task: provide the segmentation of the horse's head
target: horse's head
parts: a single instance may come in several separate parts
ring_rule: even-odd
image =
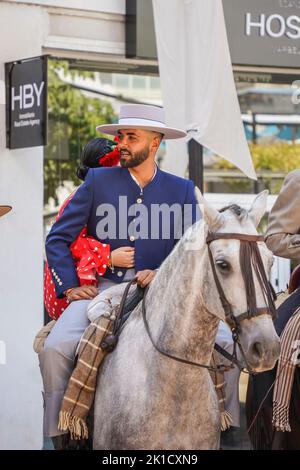
[[[247,364],[254,371],[261,371],[273,368],[280,352],[279,339],[274,328],[272,316],[275,312],[271,291],[268,282],[271,268],[273,261],[273,256],[259,236],[256,229],[266,209],[268,191],[263,191],[255,199],[249,211],[234,204],[219,211],[213,207],[198,193],[198,197],[206,224],[205,233],[207,247],[206,268],[206,280],[203,286],[203,294],[204,300],[209,310],[221,318],[225,318],[232,328],[237,328],[239,342]]]

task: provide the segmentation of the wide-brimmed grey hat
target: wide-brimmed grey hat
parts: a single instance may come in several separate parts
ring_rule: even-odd
[[[120,109],[119,123],[113,124],[100,125],[96,127],[97,131],[111,135],[116,135],[120,129],[141,129],[159,132],[162,134],[164,139],[173,139],[182,138],[187,135],[185,131],[166,126],[165,121],[165,116],[163,108],[151,105],[130,104],[126,105],[122,105]]]
[[[0,205],[0,217],[8,213],[12,208],[11,206],[5,205]]]

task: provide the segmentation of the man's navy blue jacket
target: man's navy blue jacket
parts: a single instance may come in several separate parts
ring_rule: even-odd
[[[147,269],[157,269],[169,254],[178,240],[177,229],[184,231],[187,227],[195,222],[199,217],[198,207],[194,192],[194,184],[190,181],[167,173],[157,168],[156,177],[141,190],[138,184],[133,180],[128,169],[119,167],[105,168],[90,169],[83,184],[79,187],[59,218],[53,226],[46,240],[46,254],[58,297],[63,297],[65,291],[69,288],[79,286],[79,282],[70,249],[70,245],[77,238],[83,227],[87,226],[88,235],[104,243],[110,243],[111,251],[122,246],[131,246],[135,248],[135,272]],[[158,228],[151,217],[152,208],[163,208],[172,207],[175,203],[179,207],[181,219],[175,210],[171,218],[171,230],[165,232],[161,223]],[[108,268],[104,276],[116,282],[122,282],[127,269],[116,267],[112,273]],[[182,215],[184,210],[189,215],[182,230]],[[162,222],[162,212],[159,216],[159,221]],[[110,225],[106,224],[110,215]]]

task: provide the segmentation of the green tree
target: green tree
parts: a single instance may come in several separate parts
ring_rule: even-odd
[[[89,140],[99,135],[95,129],[98,124],[113,122],[116,117],[110,102],[97,98],[89,98],[79,90],[74,88],[60,79],[60,75],[63,71],[64,75],[70,74],[73,78],[77,76],[94,77],[92,72],[75,72],[69,70],[68,62],[55,60],[49,60],[48,67],[48,115],[49,123],[48,144],[45,151],[44,172],[45,187],[44,192],[44,202],[47,203],[50,197],[54,198],[57,204],[56,188],[66,180],[72,180],[76,185],[81,184],[75,173],[78,165],[82,148]]]
[[[272,173],[281,173],[285,176],[289,172],[297,168],[300,168],[300,144],[292,144],[285,142],[280,142],[270,145],[257,145],[251,144],[249,146],[255,168],[258,176],[263,172],[270,175],[263,178],[264,186],[273,193],[277,193],[280,189],[282,184],[283,178],[272,181]],[[246,192],[249,185],[249,180],[241,181],[231,179],[227,181],[230,186],[230,189],[234,192],[238,192],[239,185]],[[235,169],[234,165],[224,159],[220,159],[213,167],[217,169]]]

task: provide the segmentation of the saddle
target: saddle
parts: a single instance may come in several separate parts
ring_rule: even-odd
[[[134,292],[124,299],[123,305],[121,303],[117,318],[115,324],[114,330],[114,334],[118,337],[124,324],[129,317],[131,313],[138,304],[142,299],[144,295],[144,289],[139,286],[138,285]],[[39,330],[34,339],[33,346],[34,351],[38,354],[42,351],[45,342],[56,322],[56,320],[52,320],[49,322]],[[113,342],[115,347],[116,343],[111,339],[106,340],[109,336],[102,341],[101,347],[109,352],[112,345]]]
[[[112,352],[116,345],[123,326],[129,317],[132,312],[139,303],[144,297],[145,289],[139,286],[129,295],[128,294],[129,290],[135,279],[127,284],[126,288],[123,295],[120,306],[119,306],[114,325],[112,334],[105,336],[101,344],[101,349],[107,352]]]

